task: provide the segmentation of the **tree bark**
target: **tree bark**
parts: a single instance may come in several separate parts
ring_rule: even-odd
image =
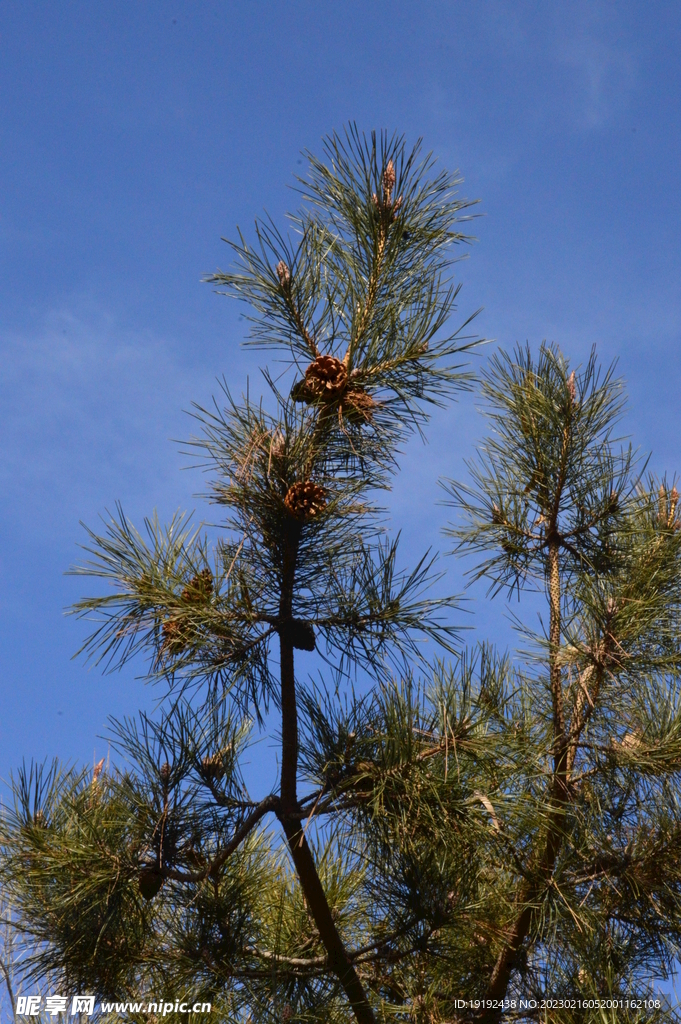
[[[280,635],[281,704],[282,712],[282,749],[279,817],[285,833],[291,855],[309,911],[314,920],[322,942],[327,952],[329,966],[338,978],[348,999],[358,1024],[375,1024],[375,1018],[360,979],[348,956],[332,916],[316,867],[312,853],[304,835],[297,795],[298,732],[294,664],[294,649],[289,635],[282,628]],[[280,609],[280,620],[287,621],[291,619],[294,578],[298,544],[297,539],[292,539],[285,548]]]

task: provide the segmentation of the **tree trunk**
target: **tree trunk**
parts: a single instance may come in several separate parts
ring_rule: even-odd
[[[327,953],[330,967],[338,977],[351,1006],[358,1024],[375,1024],[374,1015],[360,980],[346,952],[332,916],[309,846],[304,836],[297,796],[297,770],[298,748],[297,713],[294,667],[294,649],[289,635],[283,628],[280,633],[281,698],[282,718],[282,751],[280,801],[281,805],[279,815],[308,909],[314,920]],[[285,552],[280,614],[280,620],[287,621],[291,618],[297,544],[296,540],[290,542]]]

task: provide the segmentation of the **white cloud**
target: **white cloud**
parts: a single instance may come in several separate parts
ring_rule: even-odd
[[[558,46],[558,60],[572,71],[573,87],[567,94],[567,111],[575,126],[590,129],[598,128],[627,107],[635,85],[636,73],[632,56],[624,50],[598,39],[591,35],[578,33]]]
[[[206,401],[214,383],[211,370],[183,359],[174,341],[126,329],[104,312],[88,309],[77,313],[64,309],[53,312],[32,333],[8,333],[1,341],[3,377],[0,389],[5,437],[0,455],[0,476],[6,516],[17,530],[54,529],[55,521],[76,520],[93,508],[101,510],[119,498],[150,511],[158,502],[164,509],[191,502],[191,493],[201,488],[200,476],[178,475],[177,468],[186,463],[169,438],[188,436],[192,425],[182,413],[194,399]]]

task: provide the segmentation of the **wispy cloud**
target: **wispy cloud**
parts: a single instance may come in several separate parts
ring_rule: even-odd
[[[151,508],[157,503],[170,508],[187,501],[201,485],[195,474],[179,476],[177,471],[184,461],[168,438],[187,436],[191,424],[182,413],[194,399],[206,400],[213,382],[210,369],[183,359],[174,341],[126,329],[103,311],[88,309],[77,312],[65,308],[52,312],[33,332],[6,334],[1,343],[3,374],[0,392],[4,424],[4,439],[0,455],[0,475],[5,513],[17,530],[54,529],[56,521],[77,518],[87,510],[111,505],[118,498]]]
[[[636,75],[635,63],[630,53],[625,50],[606,43],[592,35],[580,33],[558,44],[558,60],[571,71],[572,87],[567,93],[567,112],[575,127],[590,129],[599,128],[627,107],[635,85]]]

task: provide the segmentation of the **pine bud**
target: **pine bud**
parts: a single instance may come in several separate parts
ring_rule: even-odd
[[[210,781],[218,781],[226,774],[227,768],[227,763],[231,750],[231,744],[228,745],[212,755],[208,755],[202,759],[202,767],[205,777]]]
[[[568,389],[570,396],[571,402],[574,406],[576,399],[576,392],[575,371],[573,370],[568,380]]]
[[[280,260],[276,267],[276,271],[280,285],[284,291],[288,291],[290,287],[291,277],[289,268],[283,260]]]
[[[167,786],[170,779],[171,773],[171,767],[168,762],[164,762],[160,768],[160,775],[161,781],[165,787]]]
[[[626,733],[622,739],[620,746],[626,750],[634,750],[641,746],[642,741],[640,732],[637,730]]]
[[[392,192],[396,182],[396,175],[392,159],[390,159],[383,174],[383,200],[385,205],[389,205],[392,197]]]
[[[105,759],[103,758],[93,767],[92,785],[95,786],[103,770]]]
[[[670,495],[670,508],[668,524],[671,526],[674,520],[679,498],[679,494],[675,486],[673,486]]]
[[[272,458],[279,458],[284,454],[285,448],[285,438],[283,432],[278,429],[271,439],[270,448],[270,453]]]
[[[661,484],[658,491],[658,519],[661,524],[666,524],[667,520],[666,499],[666,494],[664,486]]]

